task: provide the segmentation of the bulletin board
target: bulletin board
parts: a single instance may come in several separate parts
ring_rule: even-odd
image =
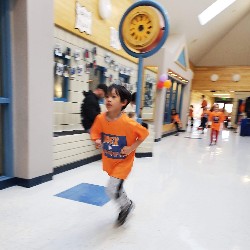
[[[128,7],[132,5],[134,1],[130,0],[114,1],[111,0],[112,7],[110,17],[105,20],[102,19],[99,14],[98,7],[99,0],[54,0],[54,18],[55,25],[89,41],[99,46],[125,58],[133,62],[137,63],[138,59],[131,56],[126,53],[122,48],[119,50],[115,49],[110,46],[110,28],[113,27],[118,31],[121,18]],[[75,28],[76,16],[76,6],[77,2],[82,6],[83,6],[91,13],[92,17],[92,31],[90,35]]]

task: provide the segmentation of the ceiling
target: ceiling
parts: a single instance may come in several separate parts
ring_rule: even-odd
[[[169,19],[170,32],[169,35],[180,34],[185,35],[189,59],[194,66],[218,66],[241,65],[250,65],[250,0],[237,0],[230,6],[205,25],[201,26],[198,19],[198,15],[216,0],[203,0],[199,1],[195,0],[156,0],[166,9]]]

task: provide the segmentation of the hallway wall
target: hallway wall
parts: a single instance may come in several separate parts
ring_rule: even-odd
[[[53,55],[51,51],[53,47],[53,2],[50,0],[37,1],[29,0],[12,0],[11,8],[12,28],[12,63],[13,85],[13,122],[14,144],[14,176],[18,177],[28,185],[27,180],[35,178],[39,176],[45,176],[44,179],[48,180],[52,178],[51,173],[53,172],[52,161],[52,138],[53,88],[53,74],[52,65]]]

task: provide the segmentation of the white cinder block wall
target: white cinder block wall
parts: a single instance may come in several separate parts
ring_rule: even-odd
[[[93,62],[91,52],[89,57],[85,61],[83,57],[83,53],[85,49],[92,51],[93,47],[97,47],[97,54],[95,58],[97,65],[107,68],[108,75],[113,74],[113,82],[119,78],[119,72],[112,70],[104,59],[105,55],[109,54],[113,60],[119,64],[133,69],[133,74],[130,78],[130,83],[133,87],[132,92],[136,91],[137,74],[138,68],[137,64],[112,53],[100,47],[70,33],[58,27],[55,27],[54,38],[54,45],[59,44],[62,46],[62,50],[65,51],[67,47],[71,48],[71,55],[77,49],[81,51],[81,60],[77,61],[71,56],[70,66],[83,65],[83,69],[86,68],[84,64]],[[80,107],[84,97],[81,92],[90,90],[89,75],[84,70],[81,76],[76,75],[74,79],[69,81],[68,98],[68,102],[54,101],[54,114],[53,131],[56,132],[64,131],[83,130],[80,119]],[[53,167],[55,168],[91,157],[100,154],[100,151],[95,149],[89,135],[90,134],[79,134],[59,136],[53,138],[54,142],[53,147]],[[140,146],[139,152],[144,152],[148,150],[152,151],[152,144],[149,145],[147,141]],[[142,149],[144,144],[147,144],[146,148]],[[107,78],[106,85],[110,84]]]

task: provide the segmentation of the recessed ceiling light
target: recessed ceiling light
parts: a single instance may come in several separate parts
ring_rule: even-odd
[[[230,96],[230,94],[221,94],[217,93],[219,94],[213,94],[213,96]]]
[[[198,18],[199,20],[201,25],[203,25],[210,21],[212,19],[217,15],[227,8],[229,6],[234,2],[237,0],[218,0],[215,2],[206,9],[200,14],[199,13]]]

